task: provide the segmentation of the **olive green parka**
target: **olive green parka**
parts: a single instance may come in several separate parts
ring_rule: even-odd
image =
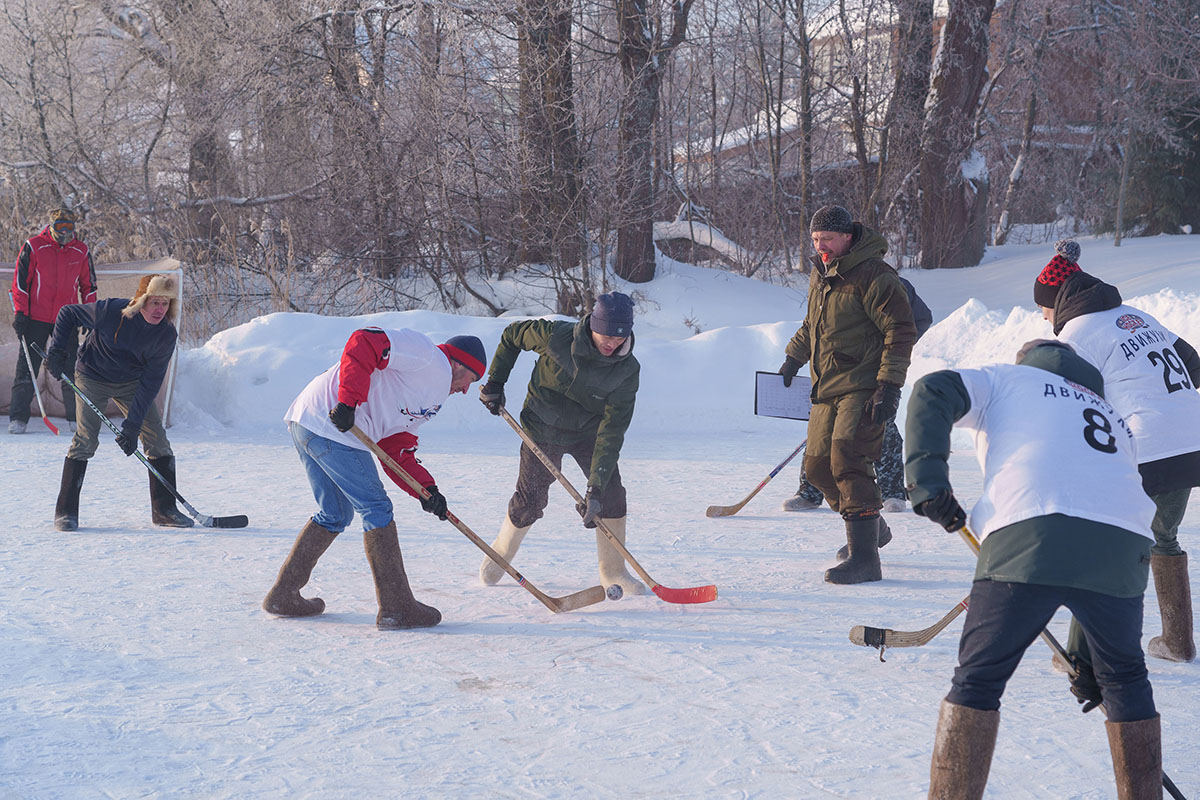
[[[538,353],[520,417],[522,425],[535,441],[551,444],[573,444],[584,438],[594,438],[595,444],[588,487],[605,488],[617,464],[626,431],[632,419],[641,366],[632,353],[633,335],[610,357],[603,356],[591,341],[590,313],[578,322],[535,320],[515,322],[505,328],[491,362],[488,382],[506,383],[520,351],[532,350]]]
[[[852,392],[874,390],[880,381],[903,386],[917,333],[907,292],[895,270],[881,258],[888,251],[884,236],[856,222],[851,251],[825,265],[818,254],[813,260],[806,319],[786,347],[787,355],[803,364],[809,363],[813,385],[812,399],[816,402],[825,402]]]

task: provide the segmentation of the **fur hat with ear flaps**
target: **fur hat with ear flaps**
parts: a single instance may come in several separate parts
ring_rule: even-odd
[[[157,274],[149,274],[141,278],[137,289],[126,308],[122,310],[122,317],[131,318],[136,314],[140,312],[145,303],[148,296],[160,296],[170,298],[170,303],[166,318],[172,324],[176,323],[179,298],[177,280],[172,276]]]

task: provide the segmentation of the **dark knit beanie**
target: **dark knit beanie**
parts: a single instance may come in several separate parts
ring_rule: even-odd
[[[849,211],[843,207],[835,205],[821,207],[813,216],[810,225],[810,232],[823,231],[854,234],[854,222]]]
[[[451,359],[458,362],[473,372],[480,378],[485,374],[487,365],[487,357],[483,343],[478,337],[469,335],[458,335],[452,337],[438,347]]]
[[[633,301],[629,296],[619,292],[613,292],[597,296],[590,319],[590,327],[593,332],[604,336],[623,337],[628,337],[631,333],[633,321]]]
[[[1034,285],[1034,298],[1037,305],[1047,308],[1053,308],[1058,293],[1063,283],[1072,275],[1081,271],[1077,263],[1081,250],[1079,244],[1072,240],[1063,239],[1055,243],[1056,254],[1038,275]]]

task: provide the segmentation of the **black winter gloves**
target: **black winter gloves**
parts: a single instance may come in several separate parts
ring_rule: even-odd
[[[783,378],[784,387],[790,387],[793,379],[796,375],[803,364],[789,355],[785,359],[784,363],[779,368],[778,372]]]
[[[914,506],[914,512],[926,517],[942,526],[947,532],[956,532],[965,525],[967,517],[965,512],[950,489],[942,489],[930,498]]]
[[[67,351],[57,348],[51,348],[46,354],[45,363],[45,368],[51,377],[57,380],[64,374],[66,369]]]
[[[348,432],[355,423],[355,408],[344,403],[340,402],[329,412],[329,418],[337,429],[341,432]]]
[[[441,520],[446,520],[448,515],[447,504],[447,500],[440,492],[435,484],[425,487],[430,496],[420,498],[420,502],[423,510],[436,516]]]
[[[490,380],[480,388],[480,400],[490,413],[498,416],[501,409],[505,404],[504,384]]]
[[[901,397],[901,388],[895,384],[880,382],[871,398],[867,401],[867,410],[875,424],[881,425],[895,418]]]
[[[1070,678],[1071,692],[1082,706],[1082,712],[1087,713],[1100,705],[1104,701],[1092,667],[1090,664],[1078,658],[1071,658],[1072,662],[1075,668],[1075,674]]]
[[[582,518],[584,528],[594,529],[597,525],[597,520],[601,513],[601,504],[595,495],[596,491],[594,487],[589,487],[583,500],[575,505]]]
[[[29,318],[24,312],[16,311],[12,325],[13,329],[19,338],[24,338],[28,332]]]
[[[141,425],[134,427],[127,418],[121,427],[121,431],[116,438],[116,442],[126,456],[132,455],[136,451]]]

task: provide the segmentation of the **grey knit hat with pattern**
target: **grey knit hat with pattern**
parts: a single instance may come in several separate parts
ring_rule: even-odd
[[[843,207],[835,205],[821,207],[813,216],[810,225],[810,232],[824,231],[850,234],[854,233],[854,221],[849,211]]]

